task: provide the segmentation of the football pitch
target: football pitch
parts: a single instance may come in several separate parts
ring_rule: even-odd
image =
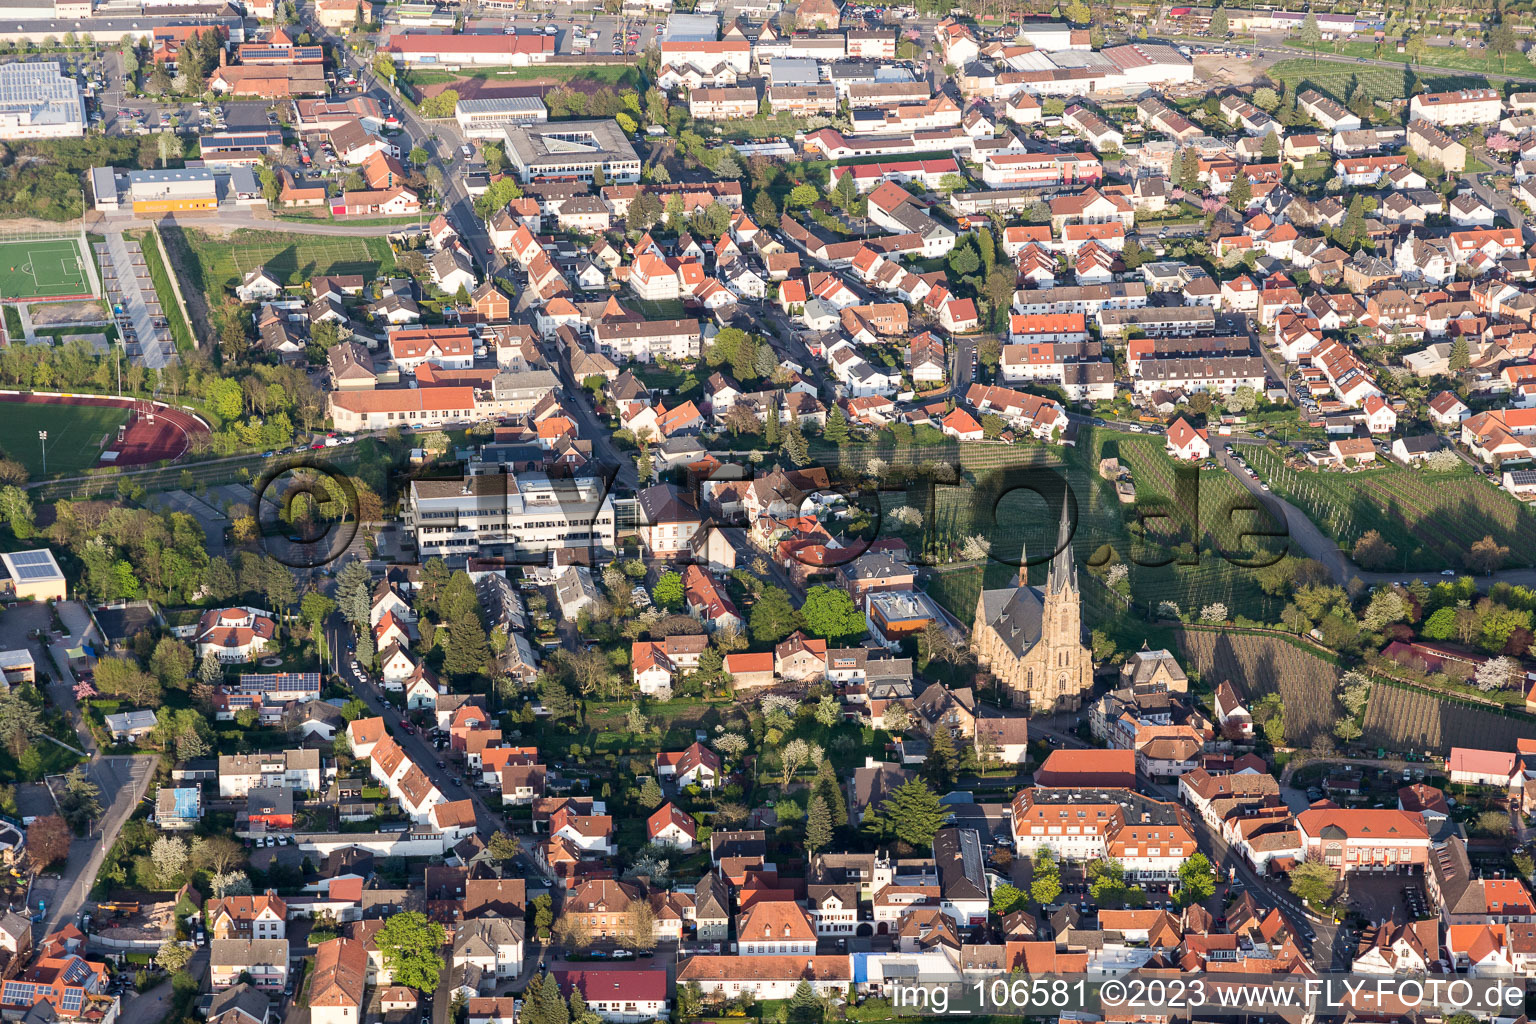
[[[82,262],[83,258],[79,241],[70,239],[0,243],[0,300],[45,298],[63,296],[88,295],[91,291]]]
[[[112,406],[0,401],[0,435],[6,455],[23,462],[34,479],[43,478],[43,444],[46,443],[46,462],[48,475],[76,472],[99,465],[103,437],[115,442],[117,428],[128,420],[131,410],[128,406]],[[47,432],[47,442],[39,442],[38,431]]]

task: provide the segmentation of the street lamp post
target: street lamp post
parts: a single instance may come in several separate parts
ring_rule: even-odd
[[[45,430],[40,430],[38,433],[40,444],[40,448],[42,456],[42,466],[44,475],[47,476],[46,463],[46,441],[49,433]]]

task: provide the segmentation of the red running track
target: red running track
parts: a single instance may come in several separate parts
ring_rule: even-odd
[[[207,426],[190,414],[157,403],[152,425],[140,413],[134,413],[127,422],[123,441],[110,443],[103,451],[118,451],[118,458],[100,465],[137,466],[181,458],[189,448],[191,435],[199,433],[209,434]],[[27,404],[45,404],[134,407],[137,403],[133,400],[110,397],[74,395],[67,396],[25,393],[0,393],[0,401]]]

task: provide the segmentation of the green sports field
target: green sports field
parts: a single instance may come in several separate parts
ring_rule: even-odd
[[[29,299],[90,294],[91,290],[82,262],[80,242],[72,239],[49,240],[0,243],[0,299]]]
[[[102,438],[110,434],[109,441],[115,440],[117,428],[128,420],[130,409],[126,406],[91,406],[0,401],[0,432],[6,455],[23,462],[35,480],[43,477],[43,455],[38,436],[38,431],[47,431],[47,470],[49,475],[78,472],[99,465]]]

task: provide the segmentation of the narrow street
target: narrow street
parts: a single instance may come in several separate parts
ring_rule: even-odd
[[[400,726],[406,717],[385,702],[382,694],[372,677],[365,674],[361,680],[351,667],[352,628],[339,613],[334,613],[324,626],[330,651],[332,671],[348,683],[357,697],[365,703],[373,714],[383,718],[395,740],[448,800],[470,799],[475,809],[477,830],[482,839],[488,839],[495,831],[505,831],[521,839],[525,850],[516,863],[528,874],[542,874],[529,853],[533,840],[529,833],[521,833],[509,826],[500,809],[500,790],[475,790],[466,772],[466,783],[458,786],[451,766],[439,768],[438,761],[448,764],[447,752],[436,751],[420,731],[406,733]]]

